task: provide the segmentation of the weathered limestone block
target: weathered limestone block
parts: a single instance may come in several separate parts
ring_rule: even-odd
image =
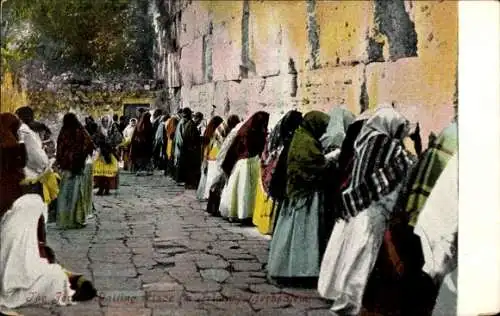
[[[449,72],[449,77],[455,77],[458,60],[458,2],[454,1],[413,1],[415,20],[415,27],[418,39],[418,54],[419,58],[425,61],[432,61],[438,59],[440,66],[435,71],[444,73]]]
[[[322,66],[332,66],[342,64],[350,64],[354,62],[362,62],[368,60],[368,38],[369,31],[373,24],[374,15],[373,8],[373,3],[370,1],[316,1],[316,17],[319,28],[320,56],[320,62]]]
[[[283,36],[281,21],[281,12],[286,4],[280,0],[272,3],[266,2],[250,2],[249,11],[251,24],[250,29],[251,34],[250,49],[250,58],[254,66],[254,71],[257,75],[262,77],[279,75],[282,68],[281,64],[282,60],[288,60],[287,56],[282,56],[283,50],[282,48]],[[266,24],[266,28],[261,26]]]
[[[195,85],[190,88],[183,86],[181,89],[181,99],[183,103],[183,107],[188,107],[195,111],[199,111],[203,113],[205,117],[209,117],[214,98],[214,91],[215,87],[214,83],[209,83],[201,85]]]
[[[455,79],[453,74],[440,69],[440,62],[427,63],[419,58],[405,58],[393,63],[374,63],[367,66],[366,74],[367,78],[367,86],[370,108],[386,103],[395,103],[396,107],[412,122],[420,122],[421,132],[425,148],[427,141],[427,137],[430,131],[439,132],[451,121],[454,113],[453,104],[455,88]]]
[[[306,1],[281,1],[277,3],[274,1],[268,1],[268,6],[279,6],[280,11],[282,30],[283,51],[282,56],[285,56],[294,60],[298,71],[300,72],[306,69],[306,61],[308,58],[308,46],[307,23],[307,14]]]
[[[181,20],[179,42],[180,47],[185,47],[192,43],[195,38],[196,26],[196,17],[193,4],[189,4],[183,11],[182,9]]]
[[[327,112],[331,109],[332,105],[345,105],[347,109],[357,115],[360,111],[360,102],[363,79],[363,70],[365,66],[361,64],[354,67],[350,66],[326,68],[306,72],[299,74],[299,91],[297,97],[301,102],[299,108],[305,112],[311,110],[322,110]]]
[[[190,44],[182,48],[181,55],[181,71],[183,84],[189,86],[203,83],[203,69],[202,65],[203,47],[203,39],[201,38],[196,39]]]
[[[212,22],[213,26],[212,35],[213,51],[212,55],[213,77],[213,81],[222,80],[236,80],[240,79],[240,68],[242,61],[241,55],[242,53],[242,29],[243,1],[214,1],[210,3],[212,15]]]

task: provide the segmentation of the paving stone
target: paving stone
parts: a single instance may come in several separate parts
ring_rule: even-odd
[[[42,307],[26,307],[24,308],[20,308],[15,310],[15,312],[19,313],[20,315],[31,316],[51,316],[52,314],[50,310]]]
[[[171,310],[157,309],[153,309],[153,316],[207,316],[209,315],[208,311],[201,309],[184,309],[180,310]]]
[[[104,314],[106,316],[151,316],[152,314],[152,310],[148,308],[140,308],[120,307],[109,307],[105,309]]]
[[[151,308],[175,309],[180,307],[180,303],[183,293],[182,291],[148,291],[146,299],[146,307]]]
[[[232,275],[226,270],[220,269],[205,269],[207,270],[202,270],[200,271],[201,275],[204,279],[211,280],[218,282],[223,282]]]
[[[198,281],[192,281],[194,282],[189,282],[183,285],[185,286],[186,291],[193,292],[213,292],[220,291],[222,287],[221,286],[221,285],[216,282],[210,281],[206,281],[202,282]]]
[[[109,256],[103,256],[100,254],[94,254],[90,256],[92,262],[101,263],[130,263],[132,258],[132,254],[124,254]]]
[[[214,255],[196,252],[186,252],[188,253],[179,254],[175,256],[176,260],[185,261],[202,261],[215,260],[219,259],[219,257]]]
[[[138,290],[141,288],[141,284],[140,280],[136,278],[118,277],[107,277],[95,276],[93,282],[94,280],[94,285],[96,289],[100,291],[119,290]]]
[[[322,298],[302,297],[296,297],[296,298],[292,300],[292,306],[295,308],[303,309],[310,308],[329,308],[332,304],[326,300],[320,299]]]
[[[180,284],[175,282],[160,282],[158,283],[152,283],[144,284],[142,288],[146,291],[164,292],[167,291],[182,291],[184,287]]]
[[[190,236],[192,240],[209,241],[214,241],[218,239],[217,235],[203,232],[192,232]]]
[[[56,307],[55,310],[56,310],[58,315],[61,316],[73,316],[77,315],[94,316],[101,316],[103,315],[101,309],[97,306],[98,307],[91,305],[85,304],[81,303],[83,304],[79,304],[70,306]],[[38,316],[40,314],[31,314],[34,316]],[[32,315],[26,314],[24,315],[28,316]]]
[[[255,313],[249,303],[244,301],[238,300],[229,300],[225,301],[219,301],[207,302],[207,304],[212,306],[219,310],[209,310],[210,315],[218,316],[229,315],[245,316],[250,315],[254,315]]]
[[[94,276],[102,276],[107,277],[105,276],[116,277],[135,277],[137,274],[136,270],[134,266],[130,264],[123,264],[97,263],[93,263],[91,266]]]
[[[292,308],[281,308],[277,309],[265,309],[261,310],[254,315],[261,316],[305,316],[306,312],[305,311]]]
[[[254,284],[250,285],[250,290],[256,293],[276,293],[281,292],[281,289],[277,287],[270,284],[262,283],[264,284]]]
[[[187,300],[196,301],[219,301],[224,300],[224,297],[218,292],[212,292],[198,293],[194,293],[186,292],[185,296]]]
[[[234,241],[245,240],[245,237],[241,235],[237,234],[219,234],[218,236],[218,240],[223,241]]]
[[[256,257],[252,255],[240,250],[222,249],[223,250],[218,249],[209,250],[210,254],[218,255],[228,260],[247,259],[253,259]]]
[[[237,261],[239,262],[234,262],[232,263],[232,267],[234,271],[258,271],[262,270],[262,264],[257,262]]]
[[[226,261],[222,259],[218,259],[216,260],[204,260],[196,261],[196,265],[201,269],[206,269],[210,268],[217,269],[224,269],[230,266],[229,262]]]
[[[307,311],[307,316],[334,316],[335,314],[331,311],[328,309],[320,309],[314,310],[315,309]]]
[[[223,290],[222,288],[221,294],[225,297],[231,300],[244,300],[248,301],[254,293],[248,292],[250,291],[245,291],[239,288],[229,285],[223,285]]]
[[[291,305],[294,298],[289,295],[277,293],[265,293],[263,294],[256,294],[251,297],[250,302],[251,306],[256,310],[266,309],[281,308],[287,307]]]

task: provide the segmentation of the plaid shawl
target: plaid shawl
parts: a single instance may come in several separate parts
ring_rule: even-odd
[[[412,180],[408,185],[408,196],[405,209],[409,217],[409,225],[414,226],[420,212],[427,200],[437,180],[447,164],[450,158],[454,155],[457,150],[458,142],[458,136],[457,123],[453,122],[442,132],[433,144],[431,144],[418,163]]]
[[[355,216],[360,212],[369,207],[371,203],[379,200],[391,192],[402,182],[413,162],[409,154],[405,149],[401,139],[407,136],[403,134],[396,138],[398,131],[406,128],[409,122],[392,108],[384,108],[377,111],[364,125],[355,144],[355,160],[349,186],[342,194],[344,217]]]

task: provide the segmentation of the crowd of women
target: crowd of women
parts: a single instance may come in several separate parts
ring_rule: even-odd
[[[119,162],[138,175],[151,175],[154,169],[161,170],[187,189],[196,189],[198,199],[208,201],[206,212],[233,222],[253,223],[261,233],[272,235],[267,270],[269,281],[286,285],[314,285],[321,296],[332,301],[332,312],[342,316],[374,311],[383,315],[427,315],[441,311],[449,315],[453,306],[440,307],[439,289],[451,288],[456,276],[457,208],[457,128],[455,121],[438,136],[430,138],[428,148],[423,151],[418,124],[412,124],[391,106],[382,106],[373,111],[366,111],[357,117],[341,107],[334,107],[329,114],[313,111],[303,114],[295,110],[288,112],[271,129],[269,112],[260,111],[243,120],[236,115],[211,117],[206,127],[202,127],[203,115],[185,108],[170,117],[157,110],[152,114],[142,111],[127,124],[116,116],[102,118],[98,124],[89,116],[83,126],[74,114],[65,114],[53,159],[49,159],[48,148],[42,140],[48,129],[33,119],[33,111],[25,106],[14,114],[0,113],[0,142],[1,238],[0,261],[5,264],[0,268],[0,306],[12,308],[26,304],[33,290],[47,300],[66,294],[59,304],[91,298],[95,293],[93,286],[80,275],[69,272],[56,263],[55,255],[45,243],[45,230],[50,208],[56,209],[56,225],[62,228],[82,228],[92,212],[93,187],[98,187],[97,195],[105,195],[118,186]],[[39,251],[31,251],[37,244]]]
[[[269,128],[269,113],[259,111],[242,122],[237,116],[230,116],[225,120],[218,116],[211,118],[201,140],[201,172],[197,192],[199,200],[208,200],[206,211],[215,216],[220,216],[232,222],[253,223],[261,233],[272,235],[267,270],[269,281],[286,285],[314,285],[322,297],[333,301],[331,311],[339,315],[356,315],[366,312],[375,312],[382,315],[408,315],[453,314],[453,302],[444,308],[438,296],[440,289],[452,292],[457,263],[457,125],[455,120],[437,137],[430,135],[428,149],[423,151],[419,125],[411,123],[391,106],[382,106],[373,111],[366,111],[357,117],[347,110],[336,106],[329,114],[313,111],[303,114],[294,110],[286,113],[273,128]],[[182,154],[172,159],[173,175],[179,174],[176,168],[194,159]],[[178,139],[174,144],[183,148]],[[181,171],[183,177],[193,179]]]

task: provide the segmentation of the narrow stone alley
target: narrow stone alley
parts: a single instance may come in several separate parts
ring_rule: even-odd
[[[329,303],[319,298],[315,289],[279,288],[268,283],[265,272],[270,237],[261,236],[254,227],[243,227],[208,215],[204,210],[206,204],[196,200],[194,191],[185,191],[170,179],[158,174],[152,177],[137,177],[126,173],[121,175],[119,192],[110,196],[94,198],[96,213],[85,229],[61,231],[49,224],[48,239],[62,265],[73,271],[82,273],[93,281],[100,294],[98,299],[68,307],[57,307],[23,308],[18,311],[27,316],[68,315],[147,316],[174,315],[328,315]]]

